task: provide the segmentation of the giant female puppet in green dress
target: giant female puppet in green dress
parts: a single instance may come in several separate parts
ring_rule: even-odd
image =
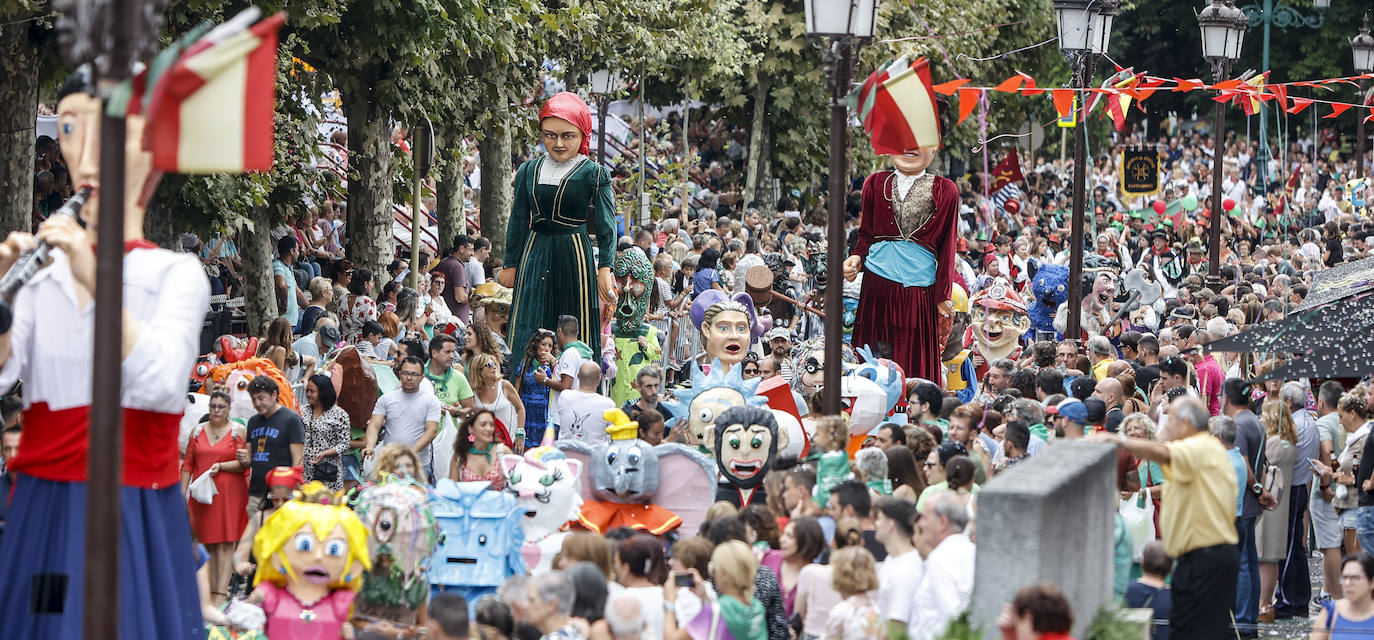
[[[551,97],[540,114],[540,137],[547,153],[521,164],[514,179],[514,201],[506,232],[505,256],[498,282],[515,290],[506,339],[518,351],[538,328],[554,329],[561,314],[579,318],[579,340],[593,347],[593,361],[600,362],[600,318],[597,288],[605,305],[616,301],[612,267],[615,257],[614,206],[609,172],[587,157],[592,129],[589,108],[577,95],[565,91]],[[596,238],[596,255],[588,232],[589,225]]]

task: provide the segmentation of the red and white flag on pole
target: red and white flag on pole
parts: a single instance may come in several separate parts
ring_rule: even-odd
[[[148,112],[150,123],[147,143],[152,152],[154,169],[185,174],[236,173],[272,169],[276,60],[279,30],[286,17],[282,12],[252,24],[257,15],[248,11],[219,27],[194,44],[158,81]]]

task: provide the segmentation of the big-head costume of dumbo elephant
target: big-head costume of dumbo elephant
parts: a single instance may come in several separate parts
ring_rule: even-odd
[[[690,532],[697,531],[714,499],[716,490],[716,467],[713,460],[685,445],[668,443],[652,446],[637,437],[638,425],[617,408],[605,412],[611,441],[594,447],[575,441],[560,441],[556,446],[571,460],[580,462],[584,471],[580,477],[583,502],[577,523],[581,527],[597,533],[624,526],[658,535],[683,527]]]

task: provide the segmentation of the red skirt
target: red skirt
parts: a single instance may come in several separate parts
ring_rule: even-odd
[[[942,367],[939,357],[943,346],[939,338],[939,301],[934,299],[933,287],[906,287],[877,275],[870,271],[864,273],[851,342],[855,347],[874,346],[881,342],[891,346],[892,360],[900,365],[908,377],[921,377],[939,384]]]

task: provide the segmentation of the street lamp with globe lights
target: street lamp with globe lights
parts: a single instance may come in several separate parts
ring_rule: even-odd
[[[828,40],[823,57],[830,85],[829,177],[827,239],[827,280],[825,298],[825,359],[822,392],[822,411],[837,416],[841,410],[841,359],[843,302],[840,276],[847,246],[844,238],[845,206],[848,178],[848,110],[845,100],[850,88],[857,50],[872,38],[876,29],[878,0],[805,0],[806,27],[808,35],[819,40]]]
[[[1232,0],[1212,0],[1211,4],[1196,15],[1201,32],[1204,58],[1212,65],[1214,83],[1226,79],[1231,63],[1238,60],[1248,20],[1243,11],[1235,7]],[[1220,265],[1221,228],[1225,213],[1222,209],[1222,152],[1224,140],[1225,108],[1223,103],[1217,102],[1215,106],[1213,133],[1214,146],[1213,155],[1213,181],[1211,215],[1209,221],[1209,262],[1207,280],[1209,286],[1221,284]]]
[[[1072,223],[1070,235],[1070,267],[1066,340],[1077,341],[1081,339],[1081,278],[1084,244],[1083,234],[1085,201],[1086,161],[1085,127],[1086,113],[1086,102],[1081,94],[1091,83],[1095,56],[1106,52],[1109,42],[1112,21],[1119,5],[1118,0],[1054,0],[1060,49],[1073,70],[1072,86],[1079,93],[1076,105],[1074,136],[1074,167],[1072,205]]]
[[[1369,16],[1366,12],[1360,33],[1350,41],[1355,72],[1360,75],[1367,74],[1374,70],[1374,38],[1369,31]],[[1357,146],[1354,178],[1359,179],[1364,177],[1363,166],[1366,145],[1364,121],[1366,116],[1362,108],[1357,113]],[[1359,90],[1359,99],[1362,106],[1368,105],[1369,101],[1365,95],[1362,80],[1357,79],[1356,83]]]

